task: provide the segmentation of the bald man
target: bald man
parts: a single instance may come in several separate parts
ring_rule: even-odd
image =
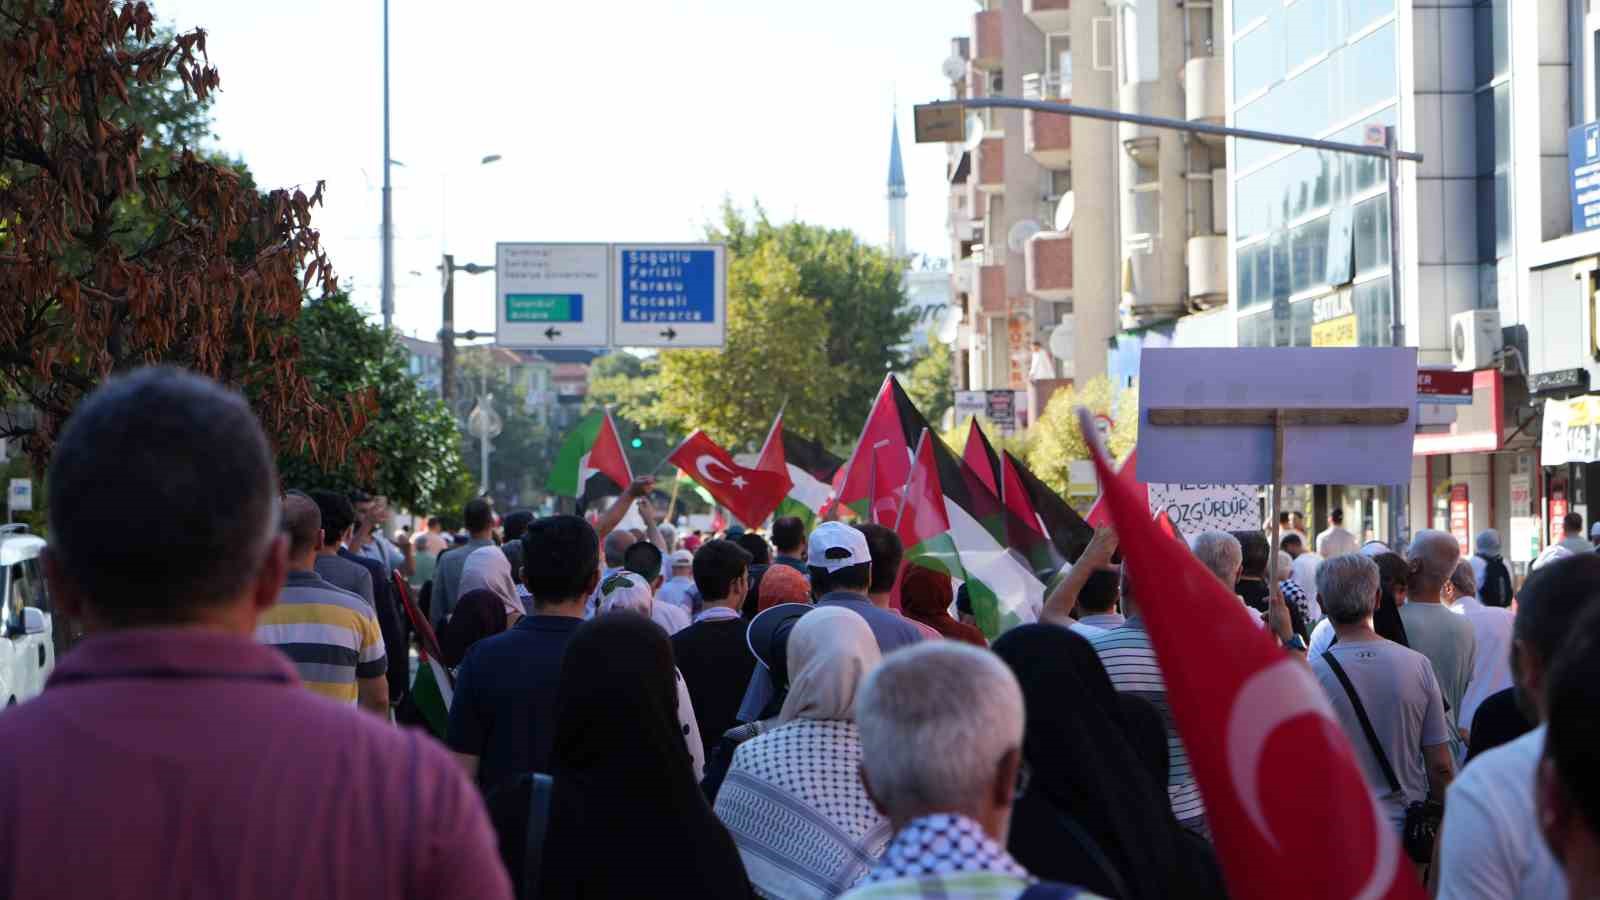
[[[303,683],[313,691],[340,702],[356,704],[387,719],[388,711],[387,659],[379,622],[371,606],[359,595],[337,588],[317,574],[315,566],[323,530],[321,511],[317,503],[304,493],[292,492],[283,497],[281,524],[289,539],[288,577],[276,603],[259,616],[254,634],[261,643],[278,647],[296,668]]]
[[[1412,570],[1408,583],[1407,599],[1400,612],[1409,646],[1429,659],[1447,706],[1447,718],[1454,723],[1459,714],[1475,665],[1476,640],[1471,622],[1445,605],[1445,595],[1460,558],[1460,544],[1452,534],[1426,528],[1415,535],[1407,553]],[[1458,762],[1462,761],[1466,749],[1457,730],[1451,729],[1457,737],[1452,746]]]

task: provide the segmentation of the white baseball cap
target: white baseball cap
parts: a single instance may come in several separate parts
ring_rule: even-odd
[[[819,524],[811,533],[808,544],[807,566],[821,568],[831,573],[847,567],[870,564],[871,558],[865,535],[856,528],[836,521]]]
[[[670,555],[669,560],[670,566],[675,568],[693,565],[693,554],[689,551],[685,549],[680,549],[675,551]]]
[[[606,612],[621,610],[630,610],[647,616],[651,615],[652,595],[650,588],[643,578],[631,572],[619,572],[604,580],[601,586],[602,609]]]

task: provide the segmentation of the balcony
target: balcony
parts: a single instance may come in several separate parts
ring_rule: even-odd
[[[1118,124],[1119,138],[1125,150],[1135,162],[1144,167],[1156,167],[1160,140],[1158,129],[1145,125],[1123,122]],[[1157,114],[1156,94],[1160,87],[1159,82],[1129,82],[1121,85],[1119,92],[1119,103],[1121,111],[1150,115]]]
[[[990,193],[1003,193],[1005,189],[1005,142],[1003,137],[988,137],[981,141],[979,145],[973,152],[974,157],[973,162],[974,181],[979,191]]]
[[[1228,240],[1226,235],[1201,235],[1189,239],[1186,249],[1189,282],[1188,286],[1189,302],[1192,309],[1196,311],[1226,305],[1228,297]]]
[[[1188,60],[1184,68],[1184,81],[1186,116],[1189,121],[1218,125],[1224,124],[1224,67],[1222,58],[1215,56],[1202,56]],[[1222,137],[1202,134],[1197,136],[1201,141],[1212,144],[1221,144]]]
[[[989,70],[1001,68],[1003,55],[1004,11],[1000,9],[978,11],[975,15],[973,23],[970,63],[978,69]]]
[[[991,264],[978,257],[974,257],[974,293],[979,313],[985,315],[1006,315],[1009,310],[1007,297],[1005,268],[1003,264]]]
[[[1025,253],[1025,279],[1027,292],[1039,299],[1057,301],[1071,299],[1073,286],[1073,254],[1071,237],[1062,232],[1041,232],[1027,242]]]
[[[1071,168],[1071,134],[1070,117],[1034,110],[1026,110],[1024,117],[1024,149],[1037,164],[1052,170],[1065,170]]]
[[[1025,14],[1041,32],[1046,34],[1070,31],[1070,0],[1024,0],[1023,7]]]

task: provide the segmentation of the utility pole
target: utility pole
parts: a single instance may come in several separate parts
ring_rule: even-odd
[[[1391,309],[1391,346],[1402,347],[1406,345],[1402,300],[1402,276],[1400,254],[1399,163],[1402,158],[1399,150],[1397,128],[1388,125],[1384,130],[1384,146],[1387,152],[1387,168],[1389,220]],[[1388,521],[1391,546],[1403,555],[1404,544],[1410,532],[1407,511],[1409,496],[1409,484],[1391,485]]]
[[[383,0],[383,168],[381,242],[382,269],[381,278],[381,311],[385,330],[392,330],[394,308],[393,235],[390,142],[389,46],[389,0]]]
[[[440,393],[446,407],[450,408],[454,390],[455,348],[453,283],[455,268],[452,254],[443,254],[441,269],[443,276],[442,324],[439,336],[441,347],[441,374]]]

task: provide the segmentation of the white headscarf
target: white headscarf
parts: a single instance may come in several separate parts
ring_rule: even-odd
[[[862,680],[882,659],[876,639],[867,623],[859,614],[841,607],[819,607],[803,615],[792,629],[787,646],[787,668],[791,675],[789,692],[778,717],[780,722],[802,719],[851,721],[858,688]]]
[[[524,616],[526,611],[518,596],[509,561],[499,546],[484,546],[473,551],[466,560],[463,566],[458,595],[463,596],[474,590],[488,590],[500,598],[506,612]]]

